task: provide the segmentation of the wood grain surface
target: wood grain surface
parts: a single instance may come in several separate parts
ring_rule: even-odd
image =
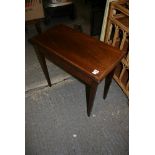
[[[86,74],[97,82],[99,83],[107,74],[111,72],[119,61],[123,58],[124,54],[123,52],[116,48],[110,46],[96,39],[72,29],[64,25],[58,25],[54,27],[41,34],[34,37],[30,40],[31,42],[32,43],[38,46],[43,49],[42,51],[46,53],[48,56],[52,56],[61,58],[65,62],[76,68]],[[94,69],[95,70],[100,71],[96,74],[93,74]]]

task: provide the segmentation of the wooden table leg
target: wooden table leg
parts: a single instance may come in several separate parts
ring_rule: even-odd
[[[41,27],[40,22],[36,22],[35,25],[37,31],[40,35],[42,32],[42,31]]]
[[[87,114],[89,118],[90,115],[92,110],[95,97],[98,84],[96,83],[91,84],[93,85],[86,85],[86,92],[87,106]]]
[[[103,98],[105,99],[107,96],[111,82],[114,74],[115,69],[113,70],[106,76],[105,81],[104,91]]]
[[[42,69],[44,73],[44,74],[49,86],[51,87],[51,83],[48,71],[46,63],[45,56],[39,51],[38,47],[35,47],[35,51],[39,61]]]

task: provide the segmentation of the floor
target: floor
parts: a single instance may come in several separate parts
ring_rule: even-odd
[[[25,145],[26,155],[125,155],[129,154],[129,114],[128,99],[114,80],[113,80],[106,100],[103,100],[103,95],[104,81],[99,85],[96,96],[94,106],[91,117],[87,117],[86,112],[85,85],[47,60],[47,63],[52,84],[52,87],[48,87],[47,83],[45,79],[37,59],[32,46],[28,41],[28,39],[37,34],[37,33],[33,25],[30,26],[28,26],[28,31],[25,35],[25,56],[26,60],[25,69],[25,79],[26,81],[25,86],[26,90],[25,94],[25,124],[26,135],[25,137],[26,141]],[[90,30],[89,17],[90,6],[85,4],[83,0],[76,1],[77,10],[77,19],[73,21],[66,17],[53,19],[49,25],[42,24],[43,31],[59,23],[62,23],[71,27],[77,24],[81,25],[84,33],[89,34]]]

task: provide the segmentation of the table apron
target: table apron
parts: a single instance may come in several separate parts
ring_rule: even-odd
[[[98,82],[94,80],[96,79],[91,78],[88,74],[78,68],[72,64],[66,61],[62,58],[58,56],[54,53],[53,52],[49,52],[49,51],[43,48],[38,46],[37,48],[45,57],[56,65],[58,66],[73,76],[79,80],[80,80],[86,84],[91,85],[93,84],[91,83],[98,83]]]

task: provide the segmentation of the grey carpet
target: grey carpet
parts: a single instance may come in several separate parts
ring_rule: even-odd
[[[109,155],[124,155],[128,154],[128,111],[127,98],[117,84],[113,81],[108,95],[106,100],[102,99],[104,85],[104,81],[100,84],[96,95],[94,107],[92,113],[92,115],[89,119],[86,114],[86,106],[85,89],[84,85],[48,61],[49,72],[53,86],[49,88],[40,67],[36,57],[33,57],[33,63],[27,64],[26,75],[27,79],[26,92],[26,110],[25,108],[26,116],[26,155],[75,155],[73,154],[82,155],[94,155],[98,154]],[[76,138],[72,137],[74,133],[78,136]],[[28,60],[30,61],[31,57]]]
[[[122,92],[118,85],[113,81],[108,95],[106,100],[103,100],[102,96],[103,94],[104,81],[99,85],[95,100],[94,106],[91,117],[87,117],[86,112],[86,106],[85,89],[84,85],[72,77],[67,80],[54,85],[50,88],[46,87],[26,93],[26,155],[107,155],[128,155],[128,110],[127,99]],[[74,133],[77,137],[73,137]]]

